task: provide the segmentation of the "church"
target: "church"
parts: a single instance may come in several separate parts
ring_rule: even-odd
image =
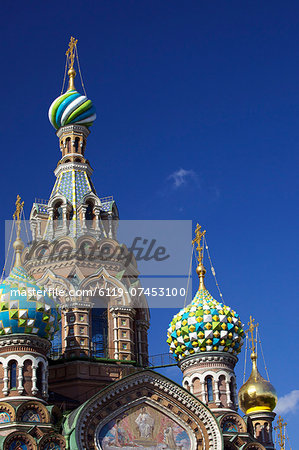
[[[75,89],[77,41],[72,37],[66,54],[68,87],[49,107],[49,120],[56,131],[61,157],[54,172],[56,179],[49,200],[33,203],[30,215],[31,242],[25,246],[21,237],[23,203],[18,196],[14,217],[15,239],[13,243],[14,263],[10,275],[0,285],[0,449],[7,450],[115,450],[121,448],[195,450],[274,449],[273,436],[274,409],[277,401],[275,389],[258,371],[254,319],[250,317],[248,335],[251,345],[252,374],[238,392],[235,371],[245,334],[242,322],[237,312],[211,296],[205,284],[205,268],[203,262],[204,231],[197,225],[193,242],[198,255],[198,290],[191,303],[169,318],[169,327],[160,337],[167,340],[170,351],[182,372],[182,386],[149,368],[148,335],[150,331],[150,316],[146,295],[136,295],[136,286],[140,285],[138,266],[134,256],[120,258],[118,254],[129,255],[128,248],[116,240],[119,215],[114,197],[99,198],[92,181],[92,168],[88,158],[87,139],[96,117],[95,107],[89,98]]]

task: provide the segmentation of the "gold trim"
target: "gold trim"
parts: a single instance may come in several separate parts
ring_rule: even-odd
[[[21,197],[17,194],[17,199],[15,205],[16,205],[16,209],[14,215],[13,213],[13,218],[16,222],[16,239],[13,244],[13,247],[15,251],[15,258],[14,267],[18,267],[21,266],[21,255],[22,251],[24,248],[24,244],[20,237],[21,227],[21,214],[23,210],[24,204],[24,200],[22,203],[21,201]]]
[[[73,90],[75,90],[74,79],[76,75],[76,71],[74,69],[74,63],[76,47],[78,40],[73,37],[71,37],[69,44],[68,50],[66,51],[66,55],[69,68],[68,73],[69,78],[69,82],[68,91]]]
[[[202,262],[203,260],[203,246],[201,246],[201,240],[204,236],[207,230],[201,231],[201,227],[197,222],[197,225],[195,231],[195,237],[192,241],[193,247],[196,242],[197,246],[196,251],[198,252],[198,256],[197,259],[199,264],[198,265],[196,269],[196,271],[199,277],[199,290],[205,290],[204,278],[206,271],[206,270]]]
[[[253,407],[248,409],[246,412],[246,414],[250,414],[251,412],[260,411],[271,411],[271,408],[267,406],[256,406],[258,407]]]

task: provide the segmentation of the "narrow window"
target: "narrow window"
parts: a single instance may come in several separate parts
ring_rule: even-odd
[[[92,228],[94,216],[93,209],[93,204],[89,202],[88,201],[85,215],[86,225],[88,228]]]
[[[75,152],[78,153],[79,147],[79,139],[77,136],[75,139]]]
[[[71,142],[70,138],[68,138],[66,139],[67,153],[71,153]]]
[[[12,362],[10,366],[10,387],[11,389],[16,388],[17,384],[17,364],[16,362]]]
[[[207,388],[208,402],[213,402],[213,388],[212,379],[211,377],[207,377],[206,384],[207,382]]]
[[[230,381],[230,399],[233,404],[234,402],[234,382],[232,381]]]

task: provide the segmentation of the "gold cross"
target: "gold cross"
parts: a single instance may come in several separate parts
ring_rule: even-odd
[[[258,323],[254,324],[255,320],[251,315],[250,317],[250,321],[248,322],[249,328],[247,331],[245,331],[247,334],[251,333],[251,338],[248,338],[251,340],[252,348],[252,352],[255,352],[255,344],[257,341],[256,337],[255,339],[254,336],[254,329],[258,327],[259,325]]]
[[[199,264],[201,264],[203,259],[203,245],[201,248],[201,240],[204,235],[205,235],[206,231],[207,230],[201,231],[201,225],[200,227],[198,223],[195,230],[195,237],[192,241],[193,246],[196,242],[197,243],[197,247],[198,257],[197,257]]]
[[[17,221],[18,224],[20,221],[21,212],[22,212],[24,204],[24,200],[23,202],[21,202],[21,198],[18,194],[17,196],[17,199],[15,205],[16,205],[16,209],[14,214],[13,215],[13,219]]]
[[[283,422],[283,420],[281,416],[278,417],[277,426],[273,428],[275,429],[273,430],[279,430],[278,438],[280,441],[279,445],[280,445],[281,450],[285,449],[285,444],[284,446],[285,440],[285,436],[284,427],[288,424],[285,422]]]
[[[21,202],[21,198],[18,194],[17,197],[17,199],[15,205],[16,205],[16,209],[14,214],[13,215],[13,219],[16,220],[17,227],[16,229],[17,239],[21,238],[20,237],[21,225],[21,215],[23,208],[24,204],[24,200],[23,202]]]
[[[75,56],[75,50],[78,40],[73,37],[71,37],[68,50],[66,52],[67,60],[68,58],[69,69],[73,69]]]

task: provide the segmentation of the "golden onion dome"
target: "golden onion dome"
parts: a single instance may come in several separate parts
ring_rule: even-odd
[[[254,350],[251,355],[252,363],[252,370],[251,374],[249,378],[243,385],[240,389],[238,394],[239,402],[239,406],[242,411],[246,414],[250,414],[251,412],[264,411],[273,411],[277,403],[277,395],[275,389],[269,381],[267,381],[262,377],[257,368],[257,356]]]

